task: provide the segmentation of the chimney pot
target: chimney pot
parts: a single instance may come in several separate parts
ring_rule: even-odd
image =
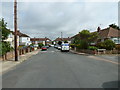
[[[101,28],[99,26],[97,29],[97,32],[100,32]]]

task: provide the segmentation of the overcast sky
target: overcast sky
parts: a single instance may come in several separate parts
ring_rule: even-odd
[[[99,25],[101,28],[105,28],[108,27],[109,24],[116,23],[118,26],[118,2],[97,2],[91,1],[93,2],[87,2],[83,0],[82,2],[74,2],[74,0],[71,1],[73,2],[18,2],[18,29],[22,32],[27,34],[31,37],[37,37],[42,38],[47,37],[51,39],[54,39],[61,36],[61,32],[63,32],[63,37],[70,37],[76,34],[82,30],[85,29],[87,29],[91,31],[95,31]],[[8,28],[9,28],[12,30],[14,30],[13,21],[13,2],[2,2],[2,13],[0,13],[0,16],[2,16],[8,24]]]

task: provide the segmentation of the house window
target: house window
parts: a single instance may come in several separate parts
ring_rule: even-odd
[[[116,39],[115,38],[114,42],[117,43],[120,41]]]

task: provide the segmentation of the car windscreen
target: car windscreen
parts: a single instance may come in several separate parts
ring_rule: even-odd
[[[69,44],[62,44],[62,46],[69,46]]]

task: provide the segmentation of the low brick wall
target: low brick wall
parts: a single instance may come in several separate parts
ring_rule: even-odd
[[[107,50],[104,52],[106,53],[102,52],[97,53],[99,52],[96,50],[83,50],[76,48],[76,50],[74,51],[85,53],[92,54],[120,54],[120,50]]]
[[[14,51],[12,51],[5,54],[5,55],[0,57],[0,60],[8,60],[15,57],[15,55]],[[26,54],[24,53],[28,53],[34,51],[34,48],[27,48],[23,49],[19,49],[18,52],[18,56],[21,55]]]

